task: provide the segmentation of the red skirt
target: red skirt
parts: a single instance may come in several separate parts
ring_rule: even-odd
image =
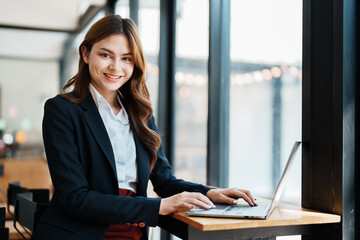
[[[110,225],[110,227],[108,231],[105,235],[103,239],[104,240],[140,240],[140,239],[143,235],[141,228],[136,224],[132,224],[128,223],[123,225],[116,224]],[[133,192],[129,190],[125,189],[119,189],[119,196],[134,196],[137,195]]]

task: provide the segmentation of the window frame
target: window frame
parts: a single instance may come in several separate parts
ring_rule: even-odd
[[[356,40],[356,11],[359,12],[355,0],[346,1],[340,0],[327,1],[323,0],[319,1],[303,0],[303,65],[302,136],[303,140],[302,153],[302,206],[311,209],[342,215],[342,223],[334,225],[329,230],[328,239],[355,239],[355,228],[357,220],[354,211],[359,205],[359,198],[353,198],[356,194],[355,187],[356,180],[355,175],[355,166],[358,170],[360,165],[355,165],[355,149],[359,148],[358,139],[356,139],[356,107],[359,103],[356,99],[356,78],[358,74],[355,66],[359,64],[359,57],[355,55],[359,45]]]
[[[220,187],[228,187],[229,181],[228,177],[229,167],[229,117],[230,113],[229,109],[230,101],[229,97],[230,93],[230,68],[231,64],[230,59],[230,0],[225,0],[221,1],[215,0],[209,0],[209,49],[208,72],[208,107],[207,162],[207,184]]]

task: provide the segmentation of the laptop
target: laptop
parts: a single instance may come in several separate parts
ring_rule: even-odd
[[[258,206],[251,207],[245,202],[235,205],[216,204],[214,209],[206,209],[199,207],[197,207],[185,213],[189,216],[213,217],[230,218],[239,218],[262,219],[266,219],[272,212],[276,206],[278,201],[279,201],[285,186],[286,181],[288,177],[290,170],[295,158],[295,155],[301,143],[297,141],[294,144],[289,157],[281,178],[277,187],[274,195],[272,200],[257,201]]]

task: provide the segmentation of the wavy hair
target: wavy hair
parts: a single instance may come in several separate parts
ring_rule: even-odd
[[[161,144],[161,139],[158,133],[148,127],[147,124],[153,113],[149,92],[146,85],[146,64],[137,28],[134,22],[130,19],[124,19],[117,15],[108,15],[93,24],[86,34],[85,38],[79,47],[79,65],[77,74],[69,80],[63,88],[63,92],[60,96],[74,103],[79,103],[85,100],[89,93],[89,85],[91,77],[88,66],[83,59],[81,50],[82,46],[86,46],[87,52],[91,51],[93,45],[111,35],[116,34],[124,34],[127,38],[133,55],[134,65],[133,75],[119,90],[126,103],[126,109],[132,121],[134,129],[147,150],[149,157],[149,162],[150,172],[153,168],[157,159],[157,153]],[[72,88],[71,92],[76,94],[66,94]]]

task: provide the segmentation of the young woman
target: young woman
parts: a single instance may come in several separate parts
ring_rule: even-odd
[[[153,117],[149,94],[146,85],[145,61],[136,26],[130,19],[124,19],[116,15],[109,15],[96,22],[90,29],[79,48],[80,59],[78,72],[64,87],[64,93],[46,101],[43,123],[43,138],[49,167],[54,187],[54,191],[50,204],[33,234],[32,239],[72,240],[89,239],[147,239],[147,226],[156,226],[159,214],[166,215],[176,211],[188,210],[198,205],[208,209],[214,207],[213,202],[234,204],[238,198],[243,198],[252,206],[256,204],[249,191],[234,188],[230,189],[211,189],[205,186],[176,179],[172,174],[170,166],[161,148],[161,141]],[[159,198],[147,198],[146,191],[150,179]]]

